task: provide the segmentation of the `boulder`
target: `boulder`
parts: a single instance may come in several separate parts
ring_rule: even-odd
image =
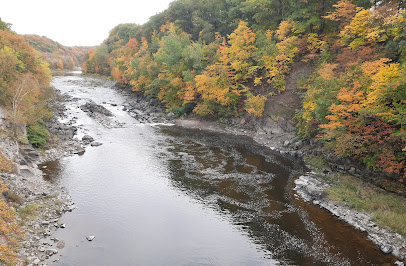
[[[82,138],[82,142],[87,145],[88,144],[89,144],[94,141],[94,138],[89,135],[84,135]]]
[[[176,116],[173,112],[169,112],[166,116],[167,119],[170,120],[174,119]]]

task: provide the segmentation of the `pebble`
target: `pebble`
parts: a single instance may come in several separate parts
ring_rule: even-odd
[[[65,246],[65,242],[63,241],[59,241],[57,244],[57,248],[60,249],[64,248]]]

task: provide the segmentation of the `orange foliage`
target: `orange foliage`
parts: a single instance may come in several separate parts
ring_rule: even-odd
[[[137,48],[138,46],[138,42],[135,38],[131,38],[126,45],[126,47],[133,48]]]
[[[342,28],[346,25],[348,25],[356,13],[356,6],[349,0],[341,0],[336,4],[332,6],[336,9],[332,12],[330,12],[328,16],[325,16],[325,18],[335,21],[340,22],[340,24]]]
[[[10,173],[12,170],[12,163],[3,155],[1,151],[0,152],[0,173]]]
[[[337,68],[338,64],[324,64],[322,68],[319,69],[318,74],[322,77],[327,80],[329,80],[335,77],[335,71],[333,71]]]
[[[17,257],[18,239],[22,237],[21,230],[17,223],[16,218],[16,214],[13,208],[10,207],[4,200],[0,198],[0,262],[6,264],[17,265]],[[0,179],[0,194],[8,189],[5,185]]]

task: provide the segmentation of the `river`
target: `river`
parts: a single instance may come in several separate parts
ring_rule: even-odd
[[[287,157],[259,145],[248,138],[137,121],[122,109],[126,98],[101,79],[74,75],[54,77],[53,87],[74,98],[67,103],[67,120],[75,119],[79,139],[87,133],[104,145],[97,147],[88,147],[83,155],[77,155],[45,164],[45,178],[67,188],[78,209],[63,215],[60,222],[66,224],[66,228],[57,230],[53,236],[66,242],[65,247],[49,259],[48,263],[58,265],[367,265],[379,265],[393,262],[393,257],[384,255],[368,240],[366,235],[357,231],[326,212],[301,200],[293,191],[293,179],[307,170],[299,159]],[[90,100],[102,105],[112,112],[115,126],[106,128],[78,108]],[[96,238],[90,242],[85,239],[91,234]]]

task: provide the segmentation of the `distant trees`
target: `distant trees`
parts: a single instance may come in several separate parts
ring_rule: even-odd
[[[50,68],[55,70],[70,69],[74,69],[74,68],[82,65],[88,52],[89,47],[67,47],[56,42],[46,37],[42,37],[37,35],[23,35],[24,39],[35,49],[39,51],[43,56],[44,60],[48,63]]]

